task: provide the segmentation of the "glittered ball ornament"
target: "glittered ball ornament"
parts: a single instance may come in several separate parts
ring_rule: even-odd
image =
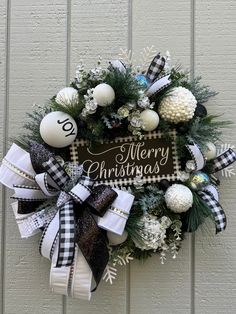
[[[189,184],[191,188],[191,189],[196,190],[201,190],[205,187],[210,184],[210,180],[209,176],[205,173],[200,171],[197,171],[190,176],[189,180]]]
[[[187,89],[183,87],[177,87],[173,89],[171,93],[162,100],[159,106],[159,113],[161,117],[162,118],[167,121],[176,124],[182,122],[186,122],[192,119],[193,118],[196,107],[197,102],[196,99],[192,93]]]
[[[142,121],[142,129],[145,131],[152,131],[156,129],[159,123],[159,117],[157,113],[153,110],[149,109],[145,109],[145,110],[141,112],[140,117]]]
[[[165,194],[165,199],[167,207],[172,211],[176,213],[180,213],[185,212],[192,206],[193,202],[193,196],[191,190],[187,187],[181,184],[174,184],[168,188]]]
[[[63,112],[59,111],[55,111],[46,115],[43,119],[40,124],[40,134],[44,142],[50,146],[57,148],[62,148],[67,146],[71,144],[75,139],[77,135],[77,126],[75,120],[69,115]]]
[[[109,105],[114,101],[115,97],[115,93],[113,88],[109,85],[105,83],[101,83],[94,88],[93,95],[94,100],[96,101],[98,105],[104,107]]]
[[[68,87],[61,89],[56,96],[56,97],[55,101],[59,104],[61,105],[68,106],[72,105],[78,102],[79,98],[78,91],[75,89],[71,87]]]
[[[217,152],[216,145],[215,147],[214,143],[210,142],[208,142],[207,141],[206,146],[203,152],[204,157],[208,160],[212,160],[212,159],[216,158]]]
[[[120,244],[124,242],[125,242],[128,237],[128,234],[126,230],[124,230],[124,232],[120,235],[114,233],[110,231],[107,232],[107,237],[109,241],[110,246],[111,245],[114,245],[115,246]]]
[[[146,88],[147,88],[148,84],[148,81],[145,75],[139,74],[137,75],[135,76],[137,77],[135,77],[141,87]]]

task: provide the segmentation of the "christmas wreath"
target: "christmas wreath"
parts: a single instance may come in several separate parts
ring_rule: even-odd
[[[162,264],[169,253],[175,259],[186,232],[194,232],[210,216],[218,233],[226,228],[226,215],[219,202],[217,187],[220,182],[217,173],[224,172],[226,167],[232,171],[232,163],[236,160],[236,155],[232,148],[217,149],[222,127],[227,126],[229,122],[219,121],[217,116],[208,114],[204,103],[217,93],[210,90],[208,86],[202,85],[199,77],[191,79],[191,75],[180,68],[171,65],[170,55],[162,56],[151,47],[143,50],[138,66],[130,51],[122,50],[120,59],[111,61],[103,68],[100,58],[95,68],[87,71],[81,62],[77,68],[76,77],[69,87],[62,88],[45,106],[34,106],[33,112],[28,114],[28,119],[24,126],[26,133],[16,139],[2,162],[0,169],[0,179],[1,183],[14,190],[12,207],[21,236],[25,238],[41,233],[39,248],[41,255],[51,260],[50,285],[54,292],[80,298],[89,299],[102,278],[111,283],[116,276],[118,265],[125,265],[135,258],[144,259],[158,253]]]

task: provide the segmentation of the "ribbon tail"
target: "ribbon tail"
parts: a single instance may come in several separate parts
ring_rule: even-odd
[[[75,229],[74,206],[74,202],[75,201],[71,200],[67,202],[60,208],[59,213],[59,242],[58,255],[57,259],[56,266],[57,267],[69,266],[73,264],[75,248]]]
[[[225,213],[223,209],[219,203],[215,198],[212,193],[208,190],[209,191],[198,191],[199,196],[201,197],[203,201],[205,201],[211,210],[215,220],[216,233],[218,233],[226,229],[227,222]]]
[[[92,215],[87,208],[81,209],[81,207],[78,211],[78,217],[77,228],[76,241],[90,268],[93,274],[94,279],[96,283],[95,288],[91,291],[95,291],[102,277],[104,271],[109,259],[109,254],[108,249],[106,244],[106,240],[104,235],[100,228],[98,227]]]

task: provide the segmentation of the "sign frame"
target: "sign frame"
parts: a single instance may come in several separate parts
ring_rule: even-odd
[[[163,179],[166,179],[170,181],[175,181],[179,179],[179,173],[181,169],[179,159],[177,154],[176,139],[176,130],[173,129],[165,134],[160,132],[160,131],[145,133],[142,139],[138,139],[137,137],[133,136],[120,137],[113,139],[115,140],[101,142],[100,146],[101,145],[106,144],[111,144],[111,148],[115,144],[119,144],[130,143],[134,142],[143,141],[163,139],[166,141],[168,140],[170,144],[169,146],[171,151],[171,155],[173,166],[173,173],[168,173],[161,175],[154,175],[142,176],[142,180],[144,184],[149,184],[158,182]],[[76,139],[70,146],[70,158],[73,163],[79,163],[79,148],[87,146],[89,149],[90,147],[89,142],[85,140]],[[129,177],[120,179],[105,179],[101,180],[101,179],[96,180],[96,185],[101,184],[107,184],[113,186],[131,186],[135,181],[135,177],[131,178]],[[86,172],[85,170],[85,175],[89,175]]]

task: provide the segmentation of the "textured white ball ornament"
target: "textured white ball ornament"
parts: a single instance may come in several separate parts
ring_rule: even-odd
[[[161,102],[159,106],[159,113],[161,117],[165,120],[176,124],[180,122],[185,122],[190,120],[193,118],[197,103],[197,101],[193,94],[187,89],[183,87],[177,87],[172,90],[172,91],[170,95],[164,98]]]
[[[72,105],[77,102],[78,102],[79,99],[78,92],[77,90],[71,87],[66,87],[62,89],[61,89],[58,93],[55,100],[59,104],[67,106]]]
[[[145,109],[145,110],[141,112],[140,117],[141,118],[143,122],[142,129],[146,131],[152,131],[156,129],[159,123],[159,117],[157,113],[153,110],[149,109]]]
[[[215,143],[209,142],[207,143],[206,144],[206,148],[203,153],[205,158],[208,160],[212,160],[212,159],[216,158],[217,152],[216,146],[213,144]]]
[[[168,188],[165,194],[165,199],[167,207],[173,211],[173,212],[178,213],[186,212],[192,205],[193,201],[193,196],[191,190],[187,187],[181,184],[174,184]]]
[[[104,107],[109,105],[114,101],[115,97],[115,93],[112,87],[109,85],[105,83],[101,83],[94,88],[93,95],[94,100],[96,101],[98,105]]]
[[[114,233],[109,231],[108,230],[107,235],[109,242],[109,244],[114,245],[118,245],[126,241],[126,240],[128,236],[128,234],[126,230],[124,230],[124,232],[120,235]]]
[[[77,135],[77,125],[74,119],[69,115],[63,112],[59,111],[55,111],[46,115],[42,120],[40,124],[40,134],[45,143],[51,146],[56,148],[60,148],[65,147],[71,144],[75,139]]]

